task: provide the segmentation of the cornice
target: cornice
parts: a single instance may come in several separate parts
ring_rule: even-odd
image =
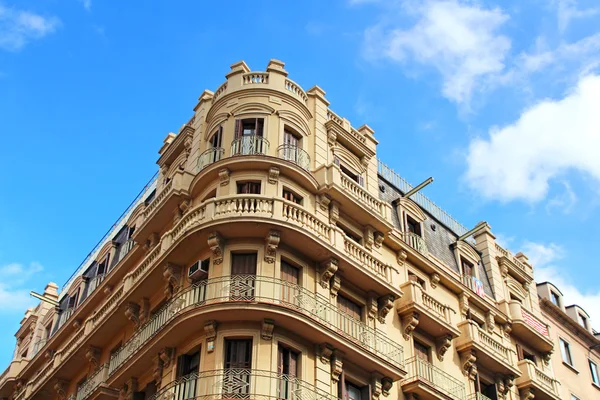
[[[16,332],[15,337],[18,338],[22,336],[29,328],[31,324],[35,325],[38,319],[38,315],[31,314],[25,321],[21,326],[19,330]]]
[[[337,140],[342,142],[342,144],[349,146],[360,157],[366,157],[370,159],[376,155],[375,150],[369,148],[366,144],[366,137],[364,142],[360,141],[355,135],[360,135],[360,133],[352,134],[354,133],[350,132],[333,120],[328,120],[325,124],[327,131],[333,131],[337,136]]]
[[[600,345],[600,340],[587,330],[581,326],[569,316],[561,309],[555,305],[549,300],[545,298],[540,298],[540,305],[543,312],[545,312],[568,330],[573,333],[578,337],[582,339],[591,347],[596,345]],[[599,349],[595,349],[596,353],[600,354]]]
[[[195,130],[190,124],[185,124],[180,130],[171,144],[167,148],[157,161],[157,164],[160,166],[167,164],[173,161],[180,152],[183,147],[185,140],[187,136],[192,136]]]

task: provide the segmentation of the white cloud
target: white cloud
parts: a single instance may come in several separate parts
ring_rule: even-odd
[[[600,9],[596,8],[578,9],[576,0],[556,0],[557,10],[557,19],[559,31],[562,32],[566,31],[572,20],[577,19],[590,17],[596,15],[600,13]]]
[[[546,196],[550,180],[572,170],[578,171],[600,181],[600,158],[597,153],[600,148],[600,113],[597,108],[600,103],[600,76],[590,75],[580,79],[575,89],[561,100],[545,100],[524,111],[516,122],[503,127],[490,129],[488,137],[474,139],[469,145],[465,178],[468,185],[486,198],[507,201],[519,199],[531,202],[538,202]]]
[[[592,320],[592,326],[598,327],[600,323],[600,309],[597,304],[600,304],[600,291],[581,292],[578,288],[573,285],[565,267],[557,264],[565,257],[565,252],[563,248],[553,243],[547,245],[539,243],[527,242],[523,245],[523,252],[528,256],[530,261],[534,266],[534,270],[535,278],[538,283],[547,281],[553,283],[562,293],[566,305],[576,304],[583,308],[590,316]]]
[[[92,5],[92,0],[79,0],[82,4],[85,10],[89,12],[91,11]]]
[[[0,303],[4,306],[0,309],[0,313],[13,312],[25,312],[30,307],[38,302],[29,296],[29,291],[20,287],[26,284],[31,278],[40,273],[43,269],[42,265],[36,262],[32,262],[27,266],[17,263],[12,263],[4,265],[0,267]]]
[[[29,41],[41,38],[54,32],[60,24],[59,18],[53,17],[46,17],[26,11],[6,7],[0,4],[0,49],[12,51],[17,51],[24,47]]]
[[[505,70],[505,59],[511,47],[511,40],[507,37],[497,32],[509,18],[500,8],[488,8],[472,3],[462,3],[457,0],[427,0],[421,6],[405,1],[403,10],[416,18],[416,22],[412,28],[406,30],[394,23],[388,24],[382,22],[365,30],[365,56],[371,59],[387,59],[405,66],[412,61],[436,69],[442,75],[443,83],[442,92],[448,99],[467,106],[474,91],[483,89],[493,77],[500,75]]]

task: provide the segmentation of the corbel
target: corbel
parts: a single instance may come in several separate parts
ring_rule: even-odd
[[[151,250],[159,243],[160,239],[159,234],[156,232],[152,232],[149,236],[145,243],[144,248],[148,253]]]
[[[335,349],[333,352],[331,359],[331,377],[333,382],[337,383],[341,374],[343,371],[343,361],[345,354],[339,350]]]
[[[176,264],[166,262],[163,267],[163,276],[166,282],[165,293],[166,296],[169,300],[181,287],[181,283],[182,267]]]
[[[383,324],[384,324],[387,316],[394,306],[394,296],[390,294],[382,296],[378,299],[378,309],[379,307],[378,316],[378,321]]]
[[[545,365],[548,366],[550,365],[551,357],[553,353],[553,350],[551,350],[547,352],[542,354],[542,358],[544,362]]]
[[[506,389],[504,381],[504,376],[500,374],[496,374],[495,378],[495,382],[497,393],[499,393],[502,395],[504,395],[506,393]]]
[[[265,249],[264,260],[268,263],[274,263],[276,258],[276,250],[279,244],[280,240],[280,232],[276,230],[270,230],[265,240]]]
[[[523,400],[533,400],[535,397],[535,393],[533,388],[529,388],[528,390],[520,391],[520,399]]]
[[[338,260],[332,257],[327,260],[321,263],[320,268],[320,283],[321,287],[325,289],[329,288],[329,283],[331,279],[338,270]]]
[[[393,387],[393,380],[389,377],[383,377],[381,381],[382,387],[382,393],[385,397],[389,396],[391,388]]]
[[[150,314],[150,308],[149,299],[145,297],[140,301],[140,323],[143,324],[147,322],[149,318]]]
[[[73,330],[79,330],[81,328],[82,324],[82,323],[81,319],[77,318],[78,319],[74,319],[72,325]]]
[[[505,389],[504,394],[506,396],[515,383],[515,379],[514,375],[505,375],[504,378],[504,385]]]
[[[323,364],[329,364],[331,361],[331,359],[334,349],[332,346],[327,343],[322,343],[320,344],[319,345],[319,351],[320,359]]]
[[[273,338],[274,324],[274,320],[265,318],[262,323],[261,331],[261,335],[262,339],[266,340],[270,340]]]
[[[139,304],[138,304],[134,302],[128,302],[126,306],[125,315],[131,322],[133,322],[136,329],[140,326],[140,322],[139,315],[140,308]]]
[[[372,373],[371,376],[370,380],[371,396],[371,400],[377,400],[379,399],[382,392],[382,385],[381,380],[383,376],[381,374],[377,373]]]
[[[475,364],[477,360],[475,349],[470,351],[460,353],[460,357],[463,374],[471,379],[476,373],[476,368]]]
[[[382,245],[385,237],[383,233],[379,231],[375,231],[377,232],[374,232],[374,244],[376,248],[381,248]]]
[[[408,341],[412,333],[416,328],[419,322],[420,313],[416,312],[412,312],[402,317],[403,333],[403,337]]]
[[[506,338],[509,338],[512,331],[512,320],[508,319],[508,320],[502,327],[502,329]]]
[[[85,356],[88,361],[93,367],[94,371],[98,366],[99,364],[99,360],[102,352],[102,349],[98,347],[92,346],[90,346],[86,349]]]
[[[491,333],[494,331],[495,325],[495,321],[494,314],[492,311],[488,311],[486,314],[486,330]]]
[[[397,263],[401,266],[403,266],[406,260],[408,255],[404,250],[399,250],[401,251],[397,252],[397,259],[396,257]]]
[[[364,247],[369,250],[372,250],[374,242],[374,233],[375,231],[373,227],[369,225],[367,225],[364,229]]]
[[[213,254],[213,264],[218,265],[222,263],[223,259],[223,240],[218,232],[211,232],[208,237],[208,245],[211,250]]]
[[[268,173],[268,182],[272,184],[276,184],[278,182],[279,178],[280,172],[279,168],[275,167],[270,167]]]
[[[230,180],[230,173],[228,169],[224,168],[224,169],[219,170],[218,174],[219,176],[220,185],[222,186],[226,186],[229,184]]]
[[[433,289],[435,289],[439,283],[440,281],[440,277],[439,273],[435,272],[430,275],[430,284]]]
[[[369,319],[369,320],[373,320],[377,317],[378,313],[378,309],[377,294],[373,292],[369,292],[368,295],[366,307],[367,309],[367,315]]]
[[[330,293],[332,297],[332,298],[336,298],[339,290],[341,287],[341,279],[338,274],[334,274],[330,282]]]
[[[329,210],[329,216],[330,224],[335,225],[339,219],[340,214],[339,213],[339,204],[337,201],[331,200]]]
[[[58,398],[62,400],[66,398],[66,395],[68,388],[69,381],[62,379],[57,379],[54,384],[53,388],[57,394]]]
[[[329,206],[331,201],[330,197],[329,197],[325,194],[321,194],[316,196],[319,204],[322,211],[328,211]]]
[[[164,369],[163,365],[163,361],[161,359],[158,355],[154,357],[153,362],[153,380],[157,387],[160,387],[160,385],[162,381],[163,369]]]
[[[163,347],[159,352],[159,358],[162,362],[163,367],[165,368],[169,368],[174,357],[175,353],[175,349],[172,347]]]
[[[448,350],[451,346],[451,345],[453,338],[450,334],[445,336],[437,337],[436,342],[436,350],[437,356],[440,361],[443,361],[444,356]]]
[[[205,322],[204,328],[207,345],[207,351],[209,352],[213,352],[214,350],[214,343],[216,336],[217,326],[217,322],[214,320],[212,320],[206,323]]]
[[[120,390],[120,394],[119,399],[126,400],[133,400],[134,393],[138,390],[138,382],[136,377],[132,377],[126,381],[123,385]]]
[[[459,305],[460,311],[462,316],[466,318],[469,308],[469,295],[463,292],[459,296]]]
[[[327,138],[328,144],[330,147],[334,147],[336,143],[337,139],[337,134],[334,130],[330,129],[327,132]]]

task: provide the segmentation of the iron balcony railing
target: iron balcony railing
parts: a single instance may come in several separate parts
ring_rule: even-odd
[[[472,394],[467,397],[467,400],[491,400],[490,398],[483,394],[479,392],[477,392]]]
[[[148,400],[179,400],[198,399],[202,400],[215,399],[246,399],[265,400],[270,399],[293,400],[337,400],[337,396],[333,395],[291,375],[281,374],[269,371],[245,369],[223,369],[190,374],[185,376],[170,383],[155,394]]]
[[[205,151],[198,157],[197,166],[197,171],[200,171],[209,165],[218,161],[223,158],[225,152],[224,148],[218,147],[210,148]]]
[[[302,168],[306,170],[310,170],[310,157],[308,153],[300,147],[293,145],[285,144],[278,147],[278,157],[296,164]]]
[[[119,261],[121,261],[129,252],[134,246],[136,242],[132,239],[128,239],[127,241],[121,244],[119,252]]]
[[[90,396],[101,384],[105,383],[108,376],[108,363],[101,365],[78,389],[74,397],[74,400],[84,400]]]
[[[249,302],[273,304],[293,310],[330,329],[337,334],[349,339],[355,344],[398,367],[403,367],[403,347],[391,340],[383,333],[352,317],[341,311],[324,296],[314,293],[298,285],[276,278],[248,275],[241,275],[209,279],[199,282],[176,295],[128,340],[110,359],[109,374],[113,374],[147,342],[180,313],[186,310],[212,304],[236,302]]]
[[[403,232],[402,235],[404,241],[410,246],[416,250],[423,255],[427,256],[428,252],[427,246],[424,238],[417,234],[412,232]]]
[[[417,357],[412,357],[405,362],[407,373],[406,377],[401,383],[402,385],[419,380],[427,382],[431,386],[441,392],[453,399],[458,400],[464,400],[466,396],[466,391],[464,383],[428,362]]]
[[[236,139],[232,143],[232,150],[231,152],[232,156],[239,155],[264,155],[268,153],[269,147],[269,141],[262,136],[254,135],[249,135],[245,136],[242,136]]]
[[[88,297],[93,291],[97,290],[96,289],[102,282],[104,280],[105,274],[99,274],[91,279],[89,282],[88,291]]]

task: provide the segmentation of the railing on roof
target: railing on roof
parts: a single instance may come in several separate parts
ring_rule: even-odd
[[[429,213],[437,220],[451,230],[457,235],[461,236],[469,230],[457,221],[451,216],[419,191],[409,198],[411,199]],[[378,173],[387,181],[393,185],[403,193],[410,191],[413,187],[404,179],[392,169],[385,164],[380,160],[378,160]]]
[[[117,220],[88,254],[73,273],[68,279],[61,289],[61,293],[65,293],[65,288],[68,288],[73,280],[77,277],[79,273],[83,272],[82,269],[86,264],[100,249],[106,241],[109,238],[113,237],[122,227],[122,225],[126,219],[144,196],[147,193],[152,190],[157,180],[158,172],[156,172],[146,185],[143,188],[120,216]]]

